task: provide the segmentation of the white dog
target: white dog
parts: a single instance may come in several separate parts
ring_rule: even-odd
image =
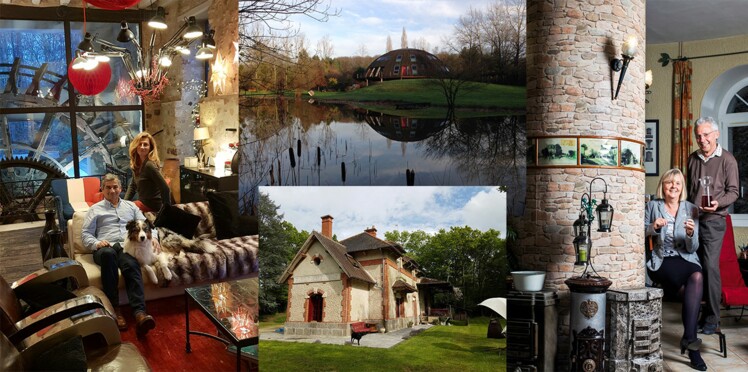
[[[157,236],[153,236],[153,226],[148,220],[132,220],[127,223],[126,228],[128,232],[124,245],[124,251],[134,257],[146,271],[150,279],[154,284],[158,284],[158,279],[155,271],[152,265],[159,261],[165,280],[171,281],[172,274],[168,267],[168,254],[161,251]]]

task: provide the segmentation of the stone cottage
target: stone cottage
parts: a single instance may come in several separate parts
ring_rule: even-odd
[[[421,280],[418,265],[406,256],[403,247],[396,243],[377,238],[377,228],[371,227],[361,233],[337,242],[332,239],[333,216],[322,216],[322,232],[313,231],[305,242],[278,281],[288,283],[288,298],[286,334],[346,336],[350,334],[350,323],[361,321],[376,325],[380,330],[391,331],[407,327],[409,323],[417,324],[422,313],[421,304],[428,301],[427,293],[419,293],[418,284]]]

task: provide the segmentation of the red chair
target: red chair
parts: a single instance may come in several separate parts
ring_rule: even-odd
[[[726,229],[723,240],[723,243],[720,255],[720,273],[722,289],[721,291],[722,303],[728,311],[732,307],[741,307],[741,315],[735,319],[739,321],[742,317],[748,303],[748,290],[742,276],[737,258],[735,240],[731,217],[729,214],[726,219]],[[726,358],[726,342],[723,334],[719,331],[720,341],[720,351],[724,351]]]

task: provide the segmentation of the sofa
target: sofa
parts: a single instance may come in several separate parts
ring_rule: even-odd
[[[187,287],[255,276],[258,274],[258,236],[254,235],[222,236],[219,240],[216,230],[216,221],[222,226],[226,224],[225,208],[215,208],[221,216],[216,219],[208,201],[174,205],[179,209],[201,218],[194,232],[194,239],[201,239],[217,248],[217,252],[200,254],[186,252],[182,255],[173,255],[169,260],[169,269],[172,273],[172,281],[166,281],[161,270],[156,270],[159,280],[157,284],[151,282],[147,275],[143,275],[145,298],[149,300],[183,294],[183,289]],[[100,267],[94,262],[93,254],[88,252],[83,246],[81,233],[85,212],[75,212],[72,219],[68,221],[68,242],[66,249],[68,256],[81,263],[89,279],[90,285],[102,288]],[[128,303],[123,280],[119,280],[119,305]]]

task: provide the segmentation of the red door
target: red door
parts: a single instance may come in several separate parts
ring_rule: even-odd
[[[322,322],[323,299],[321,294],[311,294],[309,300],[308,304],[308,308],[307,321],[309,322],[313,321]]]

